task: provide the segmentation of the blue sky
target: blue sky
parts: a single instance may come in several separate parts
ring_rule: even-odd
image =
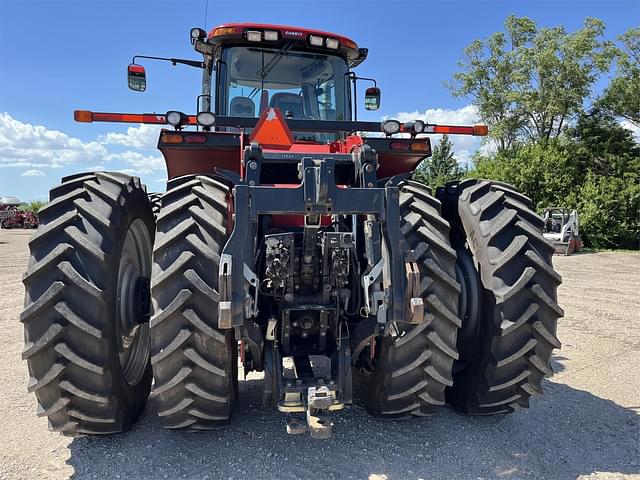
[[[146,94],[129,91],[126,86],[126,66],[134,54],[198,58],[187,39],[190,27],[204,25],[205,0],[50,1],[0,0],[0,195],[14,195],[24,200],[46,198],[48,189],[69,173],[100,167],[140,173],[151,190],[163,190],[165,174],[161,157],[153,148],[157,138],[155,128],[116,124],[76,124],[72,116],[73,109],[131,112],[164,112],[171,109],[193,112],[199,88],[200,71],[158,62],[146,64],[148,87]],[[379,112],[362,114],[361,118],[378,119],[384,116],[406,118],[420,114],[432,121],[472,121],[474,114],[468,99],[453,99],[444,84],[455,72],[464,47],[477,38],[483,38],[500,29],[509,14],[531,17],[541,26],[565,25],[570,32],[580,27],[587,16],[602,18],[607,26],[607,37],[613,39],[631,27],[640,24],[640,1],[430,1],[250,2],[209,0],[206,29],[228,21],[254,21],[295,25],[342,33],[369,50],[369,59],[357,70],[361,76],[375,77],[382,90],[382,108]],[[467,158],[480,145],[476,139],[459,139],[455,145],[461,158]]]

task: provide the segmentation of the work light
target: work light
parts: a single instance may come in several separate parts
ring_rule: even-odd
[[[326,41],[326,47],[332,49],[338,49],[339,45],[339,41],[336,39],[331,38],[327,38]]]
[[[215,114],[211,112],[200,112],[197,116],[197,123],[202,126],[205,127],[210,127],[215,124],[216,118]]]
[[[191,43],[194,44],[197,40],[206,38],[206,33],[203,29],[199,28],[192,28],[190,32]]]
[[[248,31],[246,32],[247,38],[247,40],[253,42],[258,42],[262,41],[262,32],[260,31]]]
[[[310,45],[315,46],[323,46],[324,42],[324,38],[320,36],[313,35],[309,35],[309,41]]]
[[[167,123],[175,128],[179,128],[183,123],[185,115],[178,111],[168,111],[165,115],[165,119]]]
[[[401,125],[399,121],[395,120],[387,120],[383,122],[382,127],[383,132],[388,135],[392,135],[399,132],[401,127]]]

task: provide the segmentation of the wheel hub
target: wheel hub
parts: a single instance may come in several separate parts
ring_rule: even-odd
[[[138,218],[129,226],[121,252],[118,273],[117,298],[117,312],[118,318],[116,322],[119,358],[124,377],[131,386],[137,384],[142,377],[147,367],[150,348],[150,339],[148,322],[151,308],[150,283],[149,279],[151,267],[151,240],[145,224]]]

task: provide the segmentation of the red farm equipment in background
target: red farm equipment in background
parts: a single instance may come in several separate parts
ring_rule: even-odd
[[[37,214],[29,210],[23,210],[19,208],[22,204],[16,197],[0,197],[0,228],[4,229],[19,228],[28,228],[33,229],[38,227],[38,218]]]

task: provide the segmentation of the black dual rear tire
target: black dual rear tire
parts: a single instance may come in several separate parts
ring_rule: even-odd
[[[97,172],[69,176],[50,192],[50,202],[39,211],[40,225],[29,244],[31,255],[25,277],[25,308],[21,315],[25,331],[25,348],[22,355],[27,361],[30,377],[28,388],[38,398],[38,416],[48,416],[50,429],[71,436],[86,434],[106,434],[128,430],[142,412],[149,393],[152,377],[149,355],[149,330],[144,309],[145,279],[150,276],[154,223],[144,186],[138,178],[116,173]]]
[[[457,316],[457,304],[460,287],[455,278],[455,252],[449,244],[449,224],[440,214],[441,203],[432,196],[429,188],[417,182],[408,181],[400,186],[401,228],[408,245],[414,252],[421,276],[420,291],[425,307],[425,320],[417,325],[397,325],[399,334],[383,337],[377,340],[376,355],[370,365],[359,364],[354,370],[356,384],[359,389],[361,401],[369,413],[375,417],[398,418],[427,415],[445,403],[445,388],[452,385],[452,366],[457,357],[456,346],[456,337],[460,322]]]
[[[166,428],[179,429],[207,430],[227,423],[232,415],[237,395],[237,342],[232,329],[222,330],[217,329],[218,305],[218,274],[221,251],[228,237],[227,227],[229,223],[228,200],[230,193],[227,187],[206,176],[189,175],[170,180],[157,219],[157,236],[154,248],[152,287],[154,314],[151,320],[152,360],[155,381],[154,390],[159,402],[158,413]]]
[[[532,395],[542,393],[541,384],[543,378],[552,374],[550,360],[553,348],[561,348],[556,335],[557,320],[564,313],[557,303],[557,288],[562,279],[552,266],[553,247],[542,236],[542,220],[534,211],[530,199],[519,193],[510,185],[482,180],[468,180],[446,187],[455,191],[447,193],[447,188],[438,192],[443,201],[445,217],[452,223],[452,242],[458,253],[457,276],[462,288],[460,315],[463,321],[457,345],[460,357],[454,366],[453,385],[447,389],[447,400],[456,410],[471,414],[491,414],[511,412],[516,408],[527,408]]]

